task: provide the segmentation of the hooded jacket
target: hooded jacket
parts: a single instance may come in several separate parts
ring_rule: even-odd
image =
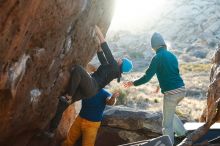
[[[178,61],[175,55],[170,52],[166,49],[166,45],[164,40],[160,34],[159,33],[155,33],[152,37],[151,41],[152,49],[153,47],[156,51],[156,55],[153,58],[148,69],[146,71],[144,76],[143,76],[139,79],[135,81],[134,80],[134,85],[137,86],[141,85],[148,82],[156,73],[160,86],[162,94],[163,93],[167,91],[173,90],[184,86],[184,83],[179,73],[178,62]]]

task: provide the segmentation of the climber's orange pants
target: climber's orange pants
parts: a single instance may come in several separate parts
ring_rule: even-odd
[[[78,116],[75,121],[71,127],[66,140],[63,142],[62,146],[73,146],[80,137],[82,134],[82,146],[94,146],[95,144],[95,143],[97,132],[100,126],[101,122],[95,122],[89,121],[85,119]]]

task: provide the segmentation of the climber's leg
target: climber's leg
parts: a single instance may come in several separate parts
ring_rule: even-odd
[[[54,117],[53,118],[50,123],[49,132],[53,132],[58,126],[62,117],[62,115],[65,110],[69,105],[69,104],[65,98],[66,97],[63,96],[59,97],[59,101],[57,107],[56,113]]]
[[[82,99],[85,99],[85,97],[82,93],[80,89],[78,89],[72,99],[72,102],[74,102],[78,101]]]
[[[79,86],[81,79],[81,72],[84,72],[81,70],[83,70],[81,66],[77,65],[75,65],[72,70],[70,75],[70,79],[67,91],[67,93],[69,96],[73,96],[77,90],[77,89]]]
[[[72,97],[74,102],[75,101],[79,100],[83,98],[88,98],[93,96],[98,92],[99,88],[99,87],[95,79],[90,76],[81,66],[76,65],[72,71],[71,73],[71,77],[69,85],[67,91],[67,95],[73,96]],[[83,95],[84,96],[79,96],[79,95]],[[76,99],[75,97],[76,94]]]
[[[76,65],[72,71],[71,73],[71,77],[67,91],[64,96],[59,97],[59,104],[58,102],[56,113],[50,124],[49,131],[52,132],[57,128],[62,117],[62,115],[65,110],[68,106],[69,105],[67,97],[70,96],[72,96],[72,102],[74,102],[78,100],[86,98],[91,97],[97,93],[99,89],[99,87],[97,83],[81,66],[77,65]]]

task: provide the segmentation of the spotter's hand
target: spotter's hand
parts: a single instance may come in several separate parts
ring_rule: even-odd
[[[125,88],[130,88],[128,87],[134,86],[133,82],[129,81],[130,82],[124,82],[123,84]]]

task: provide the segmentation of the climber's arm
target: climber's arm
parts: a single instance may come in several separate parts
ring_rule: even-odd
[[[115,63],[115,60],[113,56],[107,43],[105,40],[104,36],[101,31],[99,27],[96,26],[95,29],[96,27],[96,32],[99,38],[101,45],[101,47],[108,62],[108,63],[112,64]]]
[[[102,65],[104,64],[108,64],[107,60],[106,59],[102,50],[98,50],[97,52],[97,56],[99,60]]]

